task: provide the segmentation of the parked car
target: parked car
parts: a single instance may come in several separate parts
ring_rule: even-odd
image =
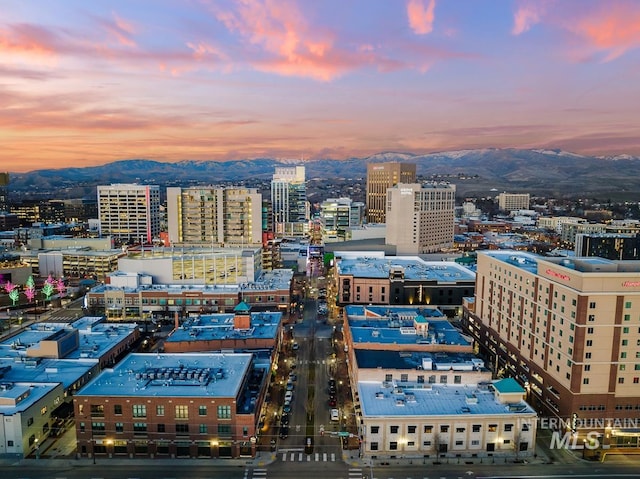
[[[330,416],[331,421],[339,421],[340,417],[339,418],[339,413],[338,409],[334,409],[331,409]]]
[[[335,407],[337,405],[337,401],[335,397],[331,396],[333,397],[330,397],[328,403],[330,407]]]
[[[288,436],[289,426],[281,426],[280,428],[280,432],[279,437],[282,439],[286,439]]]
[[[289,401],[290,402],[292,401],[293,395],[293,391],[287,391],[284,398],[285,402]]]
[[[288,413],[284,413],[282,416],[280,422],[282,427],[283,426],[287,426],[289,423],[289,415]]]
[[[291,372],[289,374],[289,379],[292,383],[293,382],[297,381],[297,375],[295,373]]]
[[[285,413],[287,414],[291,412],[291,402],[286,400],[283,406],[283,413]]]
[[[293,351],[294,350],[298,350],[299,348],[299,344],[296,342],[294,342],[292,346]]]
[[[294,385],[292,381],[288,381],[286,385],[286,390],[289,391],[293,391],[294,387]]]

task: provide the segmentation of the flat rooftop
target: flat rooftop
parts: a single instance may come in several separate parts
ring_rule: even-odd
[[[345,307],[348,322],[354,344],[363,343],[398,344],[406,345],[417,344],[441,344],[471,346],[472,341],[451,325],[444,314],[435,308],[368,306],[360,306],[350,305]],[[421,324],[427,323],[428,333],[424,336],[419,334],[415,327],[416,322]]]
[[[195,293],[207,294],[226,293],[241,294],[242,292],[256,290],[272,291],[277,290],[288,290],[293,277],[293,271],[290,269],[278,269],[263,273],[256,281],[246,283],[217,285],[209,284],[164,284],[142,285],[135,287],[125,287],[113,286],[106,284],[97,285],[91,289],[92,293],[102,294],[108,291],[122,291],[136,293],[147,291],[156,291],[167,292],[173,295]],[[120,270],[114,274],[123,274]]]
[[[231,354],[211,353],[141,354],[135,353],[129,355],[112,368],[105,369],[77,393],[78,396],[151,397],[239,397],[240,388],[251,365],[253,355],[249,353],[235,353]]]
[[[436,261],[425,261],[419,257],[405,256],[400,257],[371,255],[361,252],[346,252],[342,251],[334,253],[341,258],[337,262],[338,273],[364,278],[388,278],[392,270],[402,268],[405,280],[424,281],[429,281],[440,283],[471,282],[475,281],[475,274],[470,270],[454,262]]]
[[[522,269],[533,274],[538,274],[538,270],[541,262],[554,264],[577,272],[586,273],[597,273],[640,272],[640,262],[636,261],[615,261],[599,257],[544,257],[526,252],[510,250],[497,250],[495,251],[484,251],[478,253],[486,255]]]
[[[232,339],[271,339],[275,341],[282,317],[282,312],[251,312],[251,329],[234,330],[234,313],[203,315],[185,320],[180,328],[176,329],[165,339],[165,343],[176,342],[206,341]]]
[[[7,358],[12,359],[26,356],[26,349],[36,346],[39,342],[49,339],[64,329],[77,329],[79,333],[79,348],[69,353],[64,359],[99,358],[108,351],[134,333],[136,325],[131,323],[104,323],[102,317],[83,317],[69,324],[57,322],[44,322],[36,323],[14,336],[0,341],[0,358]]]
[[[523,400],[516,403],[504,404],[497,401],[491,387],[487,384],[475,386],[428,384],[421,384],[422,388],[418,388],[410,384],[406,387],[400,387],[396,384],[390,385],[374,381],[358,383],[359,396],[362,406],[362,412],[364,416],[369,418],[376,417],[443,416],[467,416],[482,415],[505,416],[516,414],[535,414],[534,410]]]
[[[354,353],[357,363],[358,368],[378,369],[376,368],[405,370],[446,371],[453,369],[454,371],[485,370],[484,362],[472,353],[461,353],[439,352],[435,353],[416,351],[402,351],[372,350],[356,349]],[[431,366],[431,369],[424,369],[424,365]]]
[[[27,410],[33,405],[55,389],[59,385],[56,383],[12,383],[4,387],[0,387],[0,415],[9,417],[17,413],[23,412]]]

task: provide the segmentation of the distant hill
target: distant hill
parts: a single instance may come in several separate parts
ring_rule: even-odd
[[[392,161],[416,163],[418,175],[424,179],[436,179],[456,184],[459,196],[485,195],[492,191],[529,192],[535,195],[562,197],[628,198],[637,201],[640,196],[640,158],[626,155],[611,157],[591,157],[558,150],[524,149],[479,149],[417,155],[406,153],[386,152],[363,158],[353,158],[342,160],[304,160],[307,179],[350,180],[362,182],[366,176],[366,163]],[[122,160],[95,167],[38,170],[29,173],[11,174],[10,189],[15,192],[38,191],[56,191],[59,198],[77,196],[79,192],[94,190],[97,184],[138,182],[163,186],[182,186],[198,184],[218,184],[224,182],[269,181],[276,166],[291,166],[293,162],[265,158],[260,159],[225,161],[194,161],[188,160],[170,163],[140,159]]]

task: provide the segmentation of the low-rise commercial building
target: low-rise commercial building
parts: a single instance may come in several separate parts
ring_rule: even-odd
[[[269,375],[269,363],[260,363],[253,354],[192,353],[164,354],[132,354],[111,369],[105,370],[84,387],[74,398],[74,405],[79,456],[175,458],[180,457],[235,458],[243,456],[251,457],[255,454],[256,432],[261,407],[266,393]]]

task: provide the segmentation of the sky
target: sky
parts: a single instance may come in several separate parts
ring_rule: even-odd
[[[556,148],[589,155],[640,154],[640,0],[119,0],[101,1],[67,0],[55,2],[0,0],[0,171],[21,172],[39,169],[94,166],[131,157],[163,161],[236,159],[266,157],[282,159],[349,158],[390,151],[422,153],[489,147]]]

